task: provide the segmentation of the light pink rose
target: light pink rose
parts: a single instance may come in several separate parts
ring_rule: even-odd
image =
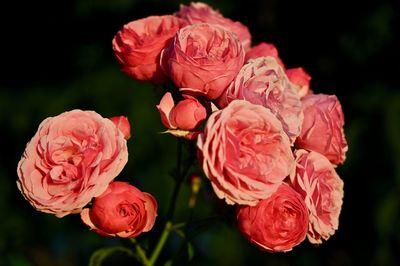
[[[308,94],[312,94],[312,92],[310,89],[310,83],[311,77],[302,67],[287,69],[286,74],[291,82],[294,84],[300,98],[301,98]]]
[[[297,139],[295,145],[296,147],[318,152],[322,154],[330,160],[334,164],[340,164],[344,162],[346,153],[348,148],[343,129],[344,123],[344,117],[340,103],[335,95],[314,94],[316,95],[306,95],[302,100],[304,116],[304,120],[302,126],[301,133]]]
[[[125,139],[128,140],[131,136],[131,127],[128,118],[125,116],[116,116],[109,118],[115,125],[123,134]]]
[[[343,196],[343,182],[335,171],[333,166],[326,157],[316,152],[308,152],[304,150],[298,150],[295,152],[296,160],[296,167],[290,176],[291,181],[295,190],[301,194],[305,202],[310,214],[310,223],[308,233],[308,238],[310,242],[315,244],[322,243],[322,239],[327,240],[333,235],[338,228],[339,221],[339,217],[341,209]]]
[[[123,135],[111,120],[102,117],[95,112],[91,111],[72,110],[61,114],[55,117],[49,117],[40,124],[38,131],[27,145],[24,153],[18,165],[17,171],[19,178],[17,182],[18,187],[28,201],[39,211],[54,214],[59,218],[71,213],[79,213],[84,206],[94,197],[98,196],[104,192],[109,184],[122,170],[128,159],[127,145]]]
[[[206,117],[207,113],[205,107],[201,105],[199,101],[193,97],[185,95],[183,100],[179,101],[177,105],[175,105],[171,93],[167,92],[163,97],[157,107],[160,113],[162,123],[169,129],[180,129],[190,131],[195,129]]]
[[[300,132],[303,119],[303,115],[300,98],[290,82],[281,66],[277,62],[275,58],[271,57],[261,57],[253,60],[244,65],[236,77],[227,89],[221,96],[219,100],[220,107],[224,107],[230,102],[236,99],[242,99],[252,103],[261,105],[271,110],[283,124],[283,128],[293,143]]]
[[[199,136],[197,144],[199,151],[199,155],[203,170],[211,182],[216,195],[230,204],[256,205],[259,200],[265,199],[272,195],[289,174],[294,164],[294,159],[290,146],[290,142],[283,130],[280,121],[265,107],[241,100],[237,100],[232,102],[225,108],[212,114],[207,121],[204,132]]]
[[[159,60],[161,50],[166,47],[179,29],[183,26],[184,22],[175,16],[166,15],[164,16],[153,16],[133,21],[127,24],[117,33],[112,42],[112,46],[116,57],[122,67],[122,71],[134,79],[151,81],[157,84],[162,83],[168,79],[160,67]]]
[[[178,31],[173,41],[167,49],[163,50],[161,57],[163,68],[175,84],[183,93],[195,96],[203,95],[209,99],[216,99],[235,77],[244,63],[244,51],[242,46],[236,36],[231,32],[217,25],[205,24],[193,24],[195,25],[185,27]]]
[[[249,51],[246,52],[245,61],[247,63],[250,59],[254,59],[260,57],[265,57],[270,56],[274,57],[284,70],[286,68],[285,67],[283,63],[278,54],[278,51],[274,44],[263,42],[262,42],[257,45],[252,47]]]
[[[179,12],[176,13],[177,16],[185,20],[189,24],[203,23],[216,24],[222,26],[231,31],[235,33],[238,37],[242,44],[244,49],[246,50],[250,49],[251,41],[251,35],[247,27],[240,22],[236,22],[222,16],[218,11],[213,9],[208,5],[204,3],[196,2],[198,3],[192,3],[188,6],[182,5],[181,4]]]
[[[286,183],[282,183],[274,194],[268,198],[260,201],[256,206],[240,206],[237,210],[237,217],[239,229],[246,238],[263,250],[270,252],[284,252],[289,251],[295,246],[299,244],[305,239],[308,229],[309,217],[308,210],[303,199],[299,193],[298,193]]]
[[[108,236],[126,238],[133,238],[144,232],[151,230],[155,222],[157,214],[157,203],[153,196],[140,190],[126,182],[112,182],[104,193],[95,199],[91,208],[85,208],[81,213],[81,218],[83,222],[93,230],[101,235]]]

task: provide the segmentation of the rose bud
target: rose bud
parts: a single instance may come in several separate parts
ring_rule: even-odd
[[[115,116],[110,118],[109,118],[122,133],[123,134],[125,139],[128,140],[131,136],[131,129],[129,121],[127,117],[125,116]]]
[[[185,94],[195,96],[204,96],[209,99],[216,99],[236,76],[243,64],[244,60],[244,50],[236,35],[222,27],[212,24],[206,24],[204,23],[187,26],[179,30],[168,48],[163,50],[161,56],[162,67],[177,87]]]
[[[274,44],[263,42],[262,42],[257,45],[252,47],[249,51],[246,52],[245,61],[246,62],[247,62],[251,59],[255,59],[255,58],[271,56],[275,58],[280,66],[284,69],[285,69],[285,67],[283,63],[278,54],[278,51]]]
[[[308,94],[312,94],[312,92],[310,89],[310,84],[311,76],[308,75],[302,67],[298,67],[300,68],[294,68],[288,69],[286,70],[286,74],[291,82],[294,84],[300,98],[302,98],[306,95]]]
[[[294,160],[289,139],[283,130],[281,123],[270,110],[260,105],[256,105],[242,100],[235,100],[226,107],[211,114],[207,121],[203,134],[198,137],[197,144],[199,151],[198,157],[206,176],[210,179],[213,189],[218,197],[225,200],[228,204],[235,204],[256,205],[258,201],[267,198],[273,194],[290,172],[294,164]]]
[[[122,170],[128,159],[127,145],[123,135],[111,121],[92,111],[73,110],[44,120],[40,125],[38,131],[27,145],[24,153],[18,165],[17,173],[19,178],[17,182],[18,187],[28,201],[39,211],[54,214],[59,218],[71,213],[78,213],[95,197],[100,195],[107,189],[108,185]]]
[[[157,213],[157,203],[153,196],[147,193],[142,192],[135,187],[126,182],[112,182],[104,193],[95,199],[91,208],[85,208],[81,213],[81,218],[83,222],[93,230],[98,233],[105,236],[128,238],[133,238],[144,232],[151,230],[154,224]]]
[[[246,206],[242,205],[237,208],[237,215],[238,225],[239,229],[246,238],[261,249],[270,252],[284,252],[289,251],[295,246],[301,243],[305,238],[307,233],[309,220],[308,210],[303,199],[299,193],[298,193],[286,183],[282,183],[274,194],[268,198],[260,201],[256,206]]]
[[[269,56],[267,57],[260,57],[250,61],[244,65],[229,87],[224,91],[219,99],[219,105],[223,108],[230,102],[236,99],[240,99],[248,101],[252,103],[261,105],[271,110],[274,115],[279,119],[283,126],[284,130],[289,137],[292,144],[300,133],[303,117],[302,107],[300,99],[295,89],[282,68],[274,57]]]
[[[183,130],[188,131],[194,130],[206,117],[207,113],[205,107],[201,105],[199,101],[193,97],[184,95],[184,100],[180,101],[176,106],[174,103],[171,93],[167,92],[163,97],[157,107],[160,113],[162,122],[167,128],[172,129],[179,129]]]
[[[343,198],[343,182],[337,174],[333,166],[326,157],[316,152],[308,152],[304,150],[298,150],[295,152],[296,162],[296,167],[289,177],[295,190],[302,195],[310,214],[310,224],[308,234],[308,238],[311,243],[317,244],[322,243],[322,239],[327,240],[333,235],[338,228],[339,220]]]
[[[203,23],[216,24],[225,28],[235,33],[238,37],[241,42],[244,49],[247,50],[250,48],[251,42],[251,34],[246,26],[239,22],[232,21],[231,19],[223,17],[219,12],[213,9],[208,5],[204,3],[191,3],[189,6],[181,5],[179,12],[176,13],[177,16],[185,20],[189,24],[191,25],[199,23]]]
[[[331,95],[317,94],[315,95],[308,95],[302,98],[304,117],[301,132],[295,143],[296,148],[302,148],[307,150],[319,152],[330,160],[334,164],[339,164],[344,162],[346,153],[348,148],[344,133],[344,117],[340,103],[335,95]]]
[[[168,79],[160,67],[159,61],[161,50],[167,46],[178,30],[182,27],[184,22],[180,19],[174,16],[168,15],[163,16],[153,16],[133,21],[127,24],[117,33],[112,42],[112,46],[116,57],[122,68],[122,71],[134,79],[150,81],[157,84],[161,84]]]

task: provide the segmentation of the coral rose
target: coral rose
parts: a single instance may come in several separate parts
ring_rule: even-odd
[[[337,174],[333,166],[326,157],[316,152],[308,152],[304,150],[298,150],[295,152],[296,160],[296,167],[290,176],[291,181],[295,190],[301,194],[308,208],[310,215],[310,224],[308,234],[308,238],[310,242],[315,244],[322,243],[322,239],[327,240],[338,229],[339,219],[343,198],[343,182]]]
[[[302,100],[304,116],[304,120],[302,126],[301,133],[297,139],[295,145],[296,147],[318,152],[322,154],[330,160],[334,164],[339,164],[344,162],[346,153],[348,148],[344,133],[344,117],[340,103],[335,95],[315,94],[317,95],[307,95]]]
[[[224,198],[228,204],[237,204],[255,205],[258,201],[269,197],[280,186],[282,182],[289,174],[294,164],[294,159],[290,146],[290,142],[283,130],[280,121],[265,107],[241,100],[237,100],[232,102],[225,108],[212,114],[207,121],[204,132],[198,137],[199,158],[206,176],[210,179],[214,190],[219,198]]]
[[[187,26],[178,31],[173,41],[167,49],[163,50],[161,57],[163,68],[175,84],[183,93],[195,96],[203,95],[209,99],[216,99],[235,77],[244,63],[244,51],[242,46],[236,36],[231,32],[217,25],[205,24],[196,24],[191,26]]]
[[[305,238],[307,233],[309,220],[308,210],[300,194],[298,193],[286,183],[282,183],[274,194],[268,198],[259,202],[256,206],[239,206],[237,210],[237,217],[239,229],[247,239],[265,251],[274,252],[289,251],[295,246],[301,243]]]
[[[116,57],[122,67],[122,71],[134,79],[151,81],[157,84],[164,82],[167,78],[160,67],[159,60],[161,50],[166,47],[179,29],[183,26],[184,22],[175,16],[166,15],[164,16],[153,16],[133,21],[127,24],[117,33],[112,42],[112,46]]]
[[[245,50],[249,50],[251,43],[251,34],[246,26],[239,22],[235,22],[230,19],[224,17],[217,11],[213,9],[207,4],[197,2],[199,3],[191,3],[189,6],[181,5],[179,12],[176,13],[177,16],[185,20],[189,24],[203,23],[216,24],[222,26],[236,34],[241,42]]]
[[[95,199],[92,207],[83,209],[81,213],[81,218],[84,223],[101,235],[128,238],[136,237],[141,233],[151,230],[155,222],[157,214],[157,203],[153,196],[140,190],[126,182],[112,182],[104,193]]]
[[[227,89],[222,95],[219,100],[220,107],[224,107],[230,102],[236,99],[241,99],[264,106],[270,109],[275,116],[282,122],[283,128],[291,140],[292,143],[300,133],[303,115],[300,98],[283,70],[274,57],[261,57],[253,60],[244,65],[236,77]]]
[[[17,171],[19,178],[17,182],[18,187],[28,201],[39,211],[54,214],[59,218],[71,213],[78,213],[94,197],[98,196],[104,192],[109,184],[120,172],[126,164],[128,157],[126,141],[121,133],[111,120],[104,118],[92,111],[73,110],[44,120],[40,125],[38,131],[27,145],[24,153],[18,165]]]
[[[178,102],[175,106],[171,93],[167,92],[163,97],[157,107],[160,113],[162,123],[169,129],[180,129],[189,131],[195,129],[206,117],[207,113],[205,107],[201,105],[199,101],[193,97],[185,95],[183,100]]]

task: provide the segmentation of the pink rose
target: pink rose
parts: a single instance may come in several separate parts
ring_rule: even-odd
[[[126,182],[112,182],[104,193],[95,199],[91,208],[85,208],[81,213],[81,218],[83,222],[93,230],[101,235],[126,238],[133,238],[144,232],[151,230],[155,222],[157,214],[157,203],[153,196],[140,190]]]
[[[291,181],[296,191],[302,195],[310,214],[310,224],[308,234],[308,238],[310,242],[315,244],[322,243],[322,239],[327,240],[338,229],[339,219],[342,204],[343,194],[343,182],[335,171],[333,166],[326,157],[316,152],[308,152],[304,150],[298,150],[295,152],[296,160],[296,167],[290,176]]]
[[[40,124],[38,131],[27,145],[24,153],[18,165],[17,171],[19,178],[17,182],[18,187],[28,201],[39,211],[54,214],[59,218],[71,213],[79,213],[84,206],[94,197],[98,196],[104,192],[109,184],[122,170],[128,159],[127,145],[123,135],[111,120],[104,118],[92,111],[72,110],[74,111],[65,112],[55,117],[49,117]]]
[[[224,198],[228,204],[238,204],[255,205],[258,201],[269,197],[280,186],[282,182],[289,174],[294,164],[294,160],[288,137],[284,132],[280,121],[265,107],[241,100],[237,100],[232,102],[225,108],[212,114],[207,121],[204,132],[199,136],[197,144],[203,169],[206,175],[211,181],[214,191],[220,199]]]
[[[244,65],[236,77],[227,89],[222,95],[219,100],[220,107],[224,107],[230,102],[236,99],[241,99],[264,106],[270,109],[275,116],[282,122],[284,130],[293,142],[300,133],[303,115],[300,98],[291,84],[282,68],[278,63],[274,57],[261,57],[253,60]]]
[[[122,67],[122,71],[134,79],[151,81],[158,84],[163,83],[167,78],[160,67],[159,60],[161,50],[165,48],[174,36],[177,31],[183,26],[183,21],[176,17],[169,15],[163,16],[153,16],[133,21],[127,24],[117,33],[112,42],[113,50],[118,61]]]
[[[239,229],[247,239],[263,250],[273,252],[289,251],[295,246],[299,244],[305,239],[308,229],[309,217],[307,208],[302,197],[295,190],[285,183],[282,183],[274,194],[268,198],[260,201],[256,206],[240,206],[237,210],[237,217]]]
[[[214,24],[220,25],[233,32],[237,35],[243,46],[245,50],[249,50],[251,43],[251,35],[247,27],[240,22],[236,22],[224,17],[217,11],[213,9],[205,3],[201,3],[191,3],[190,6],[181,5],[179,12],[177,12],[177,16],[183,19],[189,24],[205,23]]]
[[[198,100],[190,96],[184,95],[184,99],[175,106],[171,93],[167,92],[163,97],[157,107],[160,113],[162,123],[169,129],[180,129],[190,131],[194,129],[205,119],[207,114],[206,110],[204,106],[200,104]]]
[[[131,136],[131,127],[128,118],[125,116],[116,116],[109,118],[122,133],[123,134],[125,139],[128,140]]]
[[[344,123],[344,117],[340,103],[335,95],[331,95],[318,94],[314,95],[307,95],[302,100],[304,116],[304,120],[302,126],[301,133],[296,141],[295,145],[296,147],[318,152],[322,154],[330,160],[334,164],[339,164],[344,162],[346,153],[348,148],[343,129]]]
[[[295,85],[296,90],[300,98],[301,98],[308,94],[312,94],[312,92],[310,89],[310,82],[311,78],[308,74],[302,67],[287,69],[286,74],[291,82]]]
[[[177,87],[181,88],[181,92],[195,96],[203,95],[210,99],[216,99],[235,77],[244,63],[244,51],[242,46],[236,36],[231,32],[217,25],[205,24],[196,24],[194,25],[185,27],[178,31],[173,41],[167,49],[163,50],[161,57],[163,68],[170,77]]]
[[[247,63],[250,59],[254,59],[260,57],[265,57],[270,56],[274,57],[284,70],[286,68],[285,67],[283,63],[278,54],[278,51],[274,44],[263,42],[262,42],[257,45],[252,47],[249,51],[246,52],[245,61]]]

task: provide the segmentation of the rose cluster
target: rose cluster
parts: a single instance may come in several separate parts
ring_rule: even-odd
[[[130,138],[130,125],[128,119],[124,116],[105,118],[93,111],[72,110],[46,119],[41,123],[37,132],[27,145],[24,153],[18,165],[17,171],[19,178],[17,182],[18,188],[35,209],[61,217],[73,213],[80,213],[83,222],[98,233],[103,235],[125,237],[133,237],[152,228],[157,214],[157,201],[149,194],[141,191],[125,182],[113,182],[114,178],[121,172],[128,160],[128,155],[126,139]],[[91,208],[83,208],[93,201]]]
[[[236,204],[238,227],[245,237],[262,249],[270,252],[289,251],[307,237],[311,243],[319,243],[331,237],[337,228],[343,195],[343,182],[335,171],[335,166],[344,163],[347,145],[343,130],[344,118],[340,103],[335,95],[315,94],[310,88],[310,75],[302,68],[287,68],[274,45],[269,43],[252,44],[249,29],[241,23],[224,17],[205,3],[193,3],[187,6],[183,5],[174,15],[152,16],[130,22],[119,31],[112,42],[115,54],[124,72],[134,79],[145,80],[158,84],[172,83],[176,89],[166,91],[157,108],[168,133],[197,142],[199,161],[217,196],[230,204]]]
[[[343,182],[335,170],[338,165],[344,163],[347,147],[344,131],[344,118],[340,102],[335,95],[315,94],[310,88],[310,75],[302,68],[287,68],[274,45],[263,42],[252,46],[250,30],[241,23],[224,17],[205,3],[193,3],[187,6],[183,5],[175,14],[149,17],[129,22],[113,38],[112,47],[123,72],[137,80],[149,81],[162,87],[165,93],[157,106],[162,123],[173,136],[184,138],[196,145],[198,160],[217,197],[231,205],[235,205],[238,229],[251,242],[263,250],[271,252],[289,251],[307,238],[313,245],[329,239],[337,231],[343,196]],[[130,136],[130,124],[125,116],[105,118],[92,111],[73,110],[44,120],[27,146],[17,168],[18,176],[17,185],[24,196],[37,210],[61,217],[73,213],[79,213],[83,222],[100,235],[120,237],[135,237],[153,227],[157,214],[157,203],[154,197],[125,182],[114,181],[127,163],[128,153],[126,141]]]

